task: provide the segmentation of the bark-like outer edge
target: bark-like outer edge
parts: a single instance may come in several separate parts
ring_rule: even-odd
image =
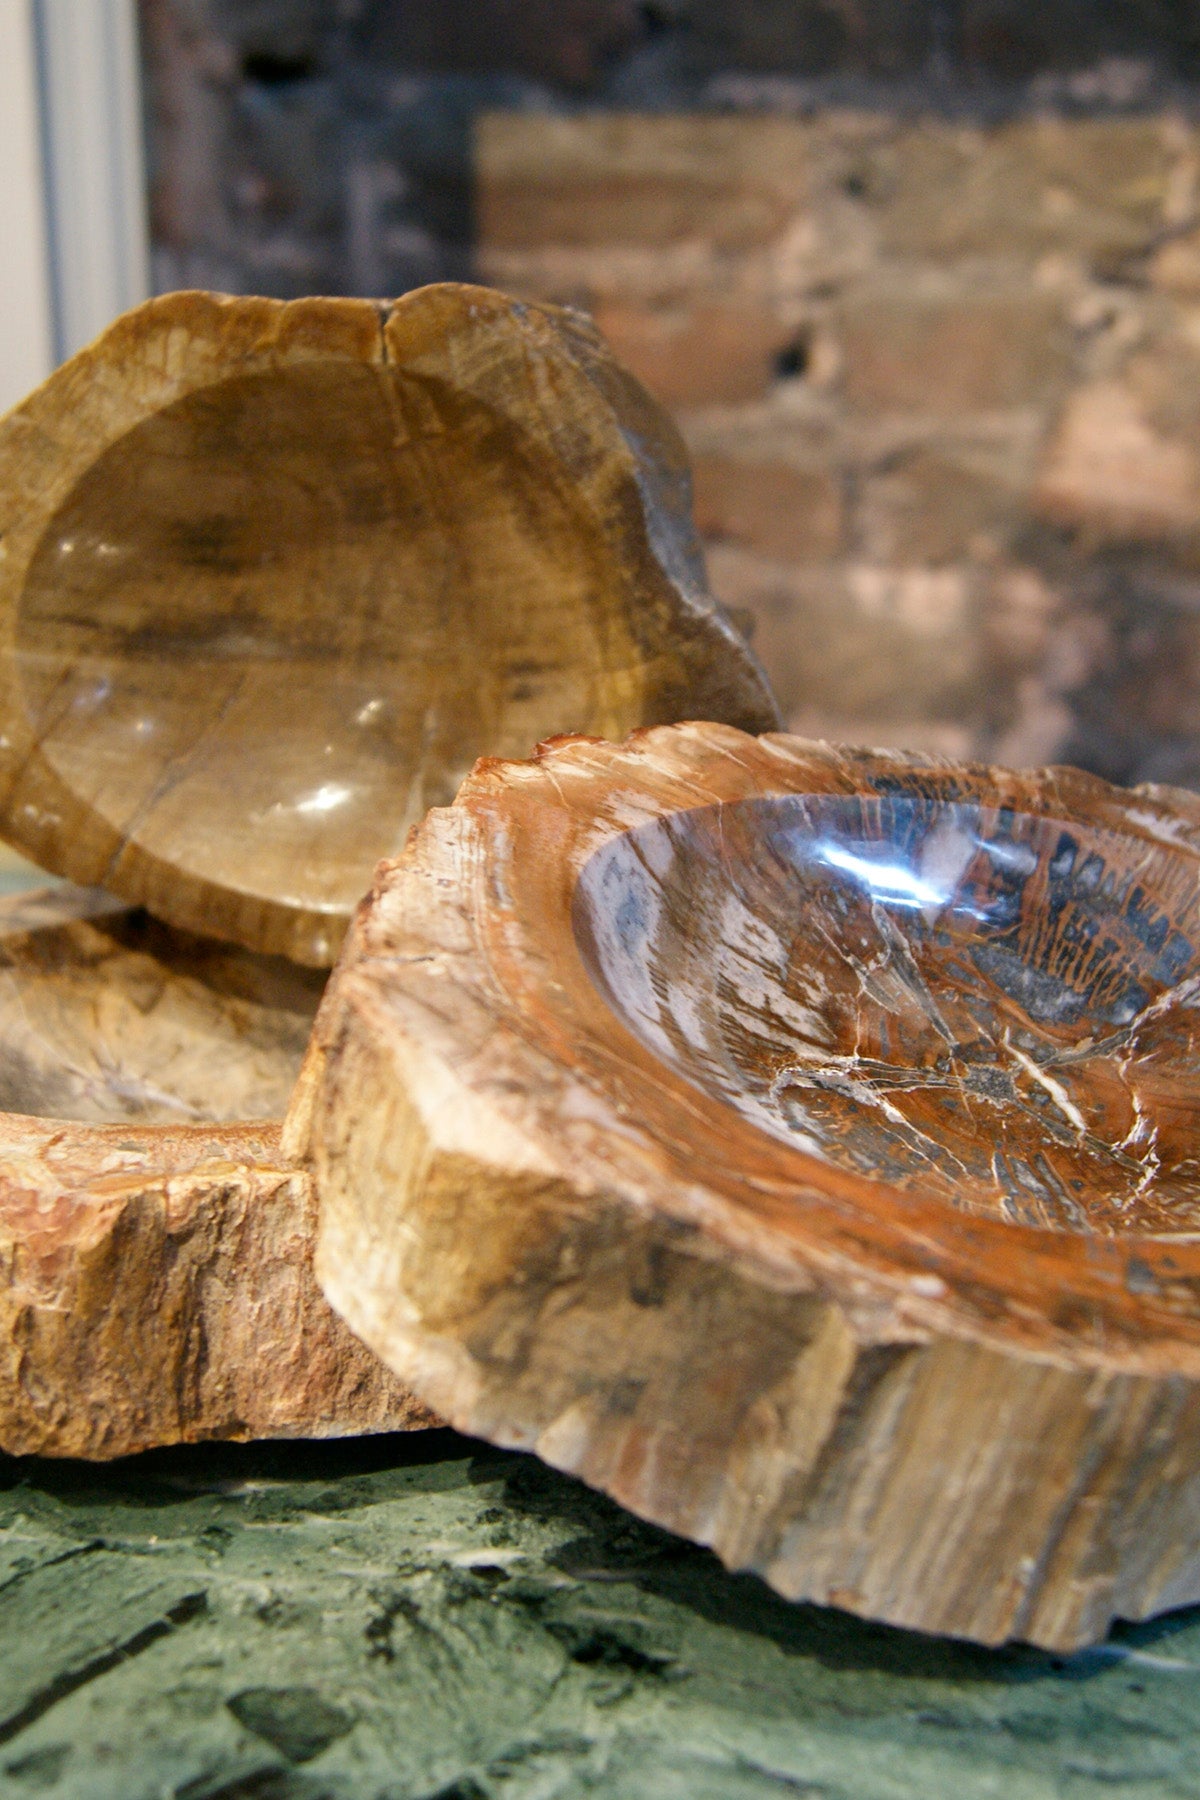
[[[0,1452],[102,1461],[180,1442],[341,1436],[426,1427],[438,1422],[332,1313],[312,1275],[316,1206],[308,1176],[281,1158],[277,1125],[187,1126],[89,1125],[0,1113]]]

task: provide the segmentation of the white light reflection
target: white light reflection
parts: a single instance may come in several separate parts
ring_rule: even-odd
[[[353,791],[350,787],[333,783],[326,783],[310,794],[295,802],[294,811],[303,814],[326,813],[338,808],[353,797]]]
[[[950,897],[949,893],[901,865],[876,861],[833,844],[824,843],[816,845],[814,860],[844,871],[863,883],[875,898],[897,905],[918,908],[943,906]]]
[[[71,700],[72,711],[89,711],[98,708],[111,696],[111,682],[106,678],[102,677],[94,680]]]

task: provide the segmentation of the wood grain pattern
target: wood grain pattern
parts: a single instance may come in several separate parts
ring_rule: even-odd
[[[322,1203],[317,1273],[339,1312],[419,1393],[457,1427],[540,1454],[780,1589],[923,1630],[1068,1648],[1101,1637],[1114,1617],[1135,1618],[1200,1597],[1200,1238],[1197,1221],[1200,801],[1169,789],[1123,792],[1070,770],[1018,774],[913,756],[840,750],[707,724],[639,732],[623,747],[575,738],[546,746],[534,763],[485,762],[377,880],[324,999],[286,1132],[311,1163]]]
[[[13,1453],[111,1459],[158,1444],[212,1439],[334,1436],[426,1426],[437,1422],[350,1332],[325,1302],[311,1271],[316,1207],[308,1179],[281,1158],[278,1127],[79,1126],[0,1113],[0,1449]]]
[[[570,728],[619,737],[638,725],[704,715],[759,729],[778,719],[764,676],[707,591],[691,520],[687,459],[673,426],[576,313],[521,305],[483,288],[445,284],[388,303],[169,295],[128,313],[0,424],[0,831],[47,870],[108,889],[176,925],[327,966],[378,857],[395,852],[428,805],[447,802],[478,754],[525,755],[544,734]]]

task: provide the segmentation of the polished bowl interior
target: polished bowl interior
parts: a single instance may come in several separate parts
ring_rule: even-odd
[[[281,301],[179,293],[134,308],[0,422],[0,536],[0,831],[42,868],[81,884],[104,887],[173,925],[328,968],[380,858],[400,853],[412,823],[453,796],[478,757],[523,758],[542,740],[571,730],[613,739],[667,718],[706,717],[757,731],[779,722],[763,672],[708,592],[690,513],[686,453],[675,428],[575,312],[523,305],[482,287],[439,283],[387,304],[348,298]]]
[[[445,383],[341,359],[218,381],[146,418],[100,455],[47,524],[23,585],[14,644],[19,693],[40,752],[56,775],[112,829],[185,872],[245,893],[342,916],[359,898],[381,853],[399,851],[409,825],[431,805],[447,803],[479,753],[524,754],[540,737],[569,725],[620,734],[638,721],[634,645],[618,621],[621,571],[560,470],[509,421]]]
[[[1200,1232],[1200,887],[1195,856],[1172,843],[980,803],[909,792],[752,798],[670,814],[610,839],[584,866],[575,894],[575,935],[592,977],[617,1015],[644,1044],[703,1093],[823,1163],[982,1214],[1070,1232]]]

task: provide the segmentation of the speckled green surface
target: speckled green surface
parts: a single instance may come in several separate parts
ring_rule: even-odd
[[[1200,1610],[1120,1633],[1105,1648],[1065,1661],[1018,1648],[995,1654],[866,1625],[834,1612],[791,1606],[540,1465],[438,1433],[336,1446],[257,1446],[162,1453],[106,1469],[0,1462],[0,1794],[107,1800],[549,1800],[589,1794],[620,1800],[1041,1800],[1122,1795],[1200,1797]]]

